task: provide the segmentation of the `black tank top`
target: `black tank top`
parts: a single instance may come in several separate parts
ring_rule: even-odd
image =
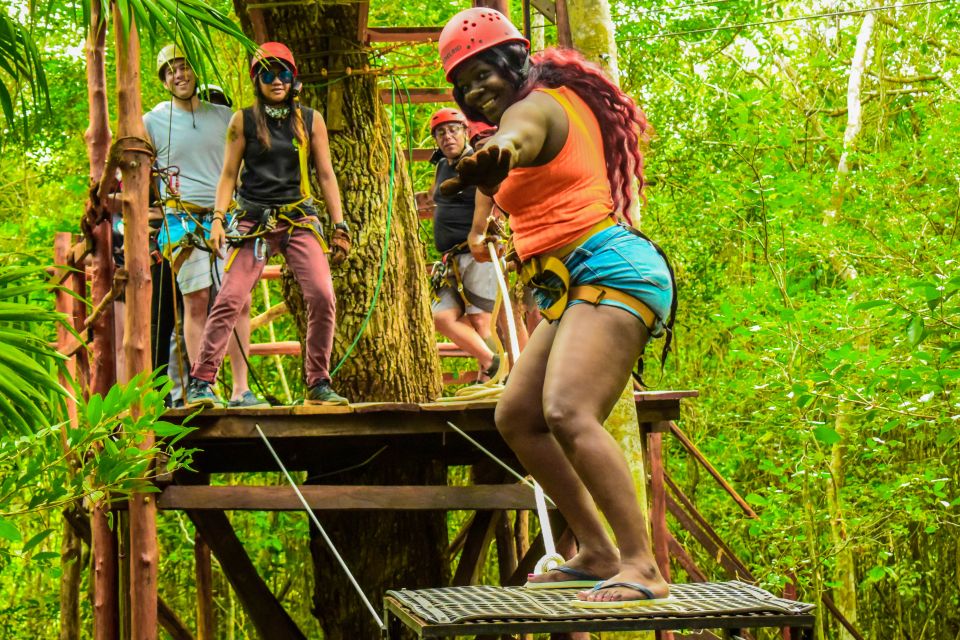
[[[444,156],[437,162],[436,181],[437,186],[434,196],[435,207],[434,218],[434,237],[437,250],[443,253],[451,249],[458,244],[466,241],[472,226],[475,203],[476,187],[471,186],[451,196],[445,196],[440,193],[439,186],[444,181],[457,175],[455,170]],[[473,154],[472,150],[465,155]]]
[[[255,203],[275,205],[286,204],[300,200],[308,194],[301,192],[301,176],[298,145],[293,127],[294,111],[283,121],[266,116],[271,145],[269,150],[258,140],[253,107],[242,109],[245,144],[245,149],[238,193],[241,198]],[[315,111],[301,106],[304,125],[309,139]]]

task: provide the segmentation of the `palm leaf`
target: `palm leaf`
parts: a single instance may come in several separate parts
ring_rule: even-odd
[[[0,84],[0,108],[8,125],[15,130],[20,130],[25,137],[29,134],[29,123],[27,119],[26,99],[21,99],[22,90],[29,86],[34,110],[38,112],[49,112],[50,108],[49,92],[40,54],[26,27],[14,20],[4,12],[0,10],[0,68],[4,73],[3,80]],[[15,116],[14,104],[19,101],[23,115],[20,119]]]
[[[60,399],[70,394],[59,382],[53,364],[62,364],[64,357],[56,352],[47,344],[46,338],[57,325],[73,330],[62,315],[32,301],[36,296],[50,299],[45,270],[42,266],[17,266],[0,264],[0,432],[30,433],[57,421],[61,410]]]

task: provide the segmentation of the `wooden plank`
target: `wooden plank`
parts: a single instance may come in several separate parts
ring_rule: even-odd
[[[561,47],[574,48],[569,20],[569,16],[566,5],[566,0],[555,0],[556,17],[554,21],[557,26],[558,36],[558,42]]]
[[[457,345],[453,343],[437,343],[437,348],[441,357],[473,357]]]
[[[413,88],[409,90],[409,100],[406,92],[395,92],[396,102],[408,102],[417,104],[426,103],[430,103],[453,102],[452,91],[448,88]],[[391,104],[391,89],[380,89],[380,100],[386,104]]]
[[[264,268],[260,278],[262,280],[271,280],[280,279],[282,266],[276,263],[275,265],[266,265]]]
[[[659,391],[634,391],[634,398],[637,403],[653,401],[680,400],[687,398],[699,397],[699,391],[695,390],[661,390]]]
[[[443,385],[464,384],[473,384],[483,372],[479,370],[474,371],[460,371],[455,374],[450,372],[443,373],[442,378]]]
[[[189,511],[188,515],[199,533],[207,542],[253,624],[262,638],[273,638],[280,637],[295,640],[307,638],[287,613],[258,573],[232,527],[225,513],[218,511]]]
[[[195,534],[194,549],[197,610],[197,640],[214,640],[215,629],[214,618],[213,578],[210,549],[200,534]]]
[[[368,27],[365,30],[367,42],[437,42],[443,27],[424,26]]]
[[[393,510],[400,511],[499,510],[532,510],[537,507],[531,488],[518,484],[488,484],[490,485],[444,486],[306,485],[298,487],[310,506],[317,511]],[[158,508],[169,510],[260,511],[300,511],[304,508],[290,486],[241,486],[169,485],[158,496]]]

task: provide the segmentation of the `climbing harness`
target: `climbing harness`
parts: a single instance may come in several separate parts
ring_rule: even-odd
[[[261,262],[268,258],[268,248],[264,237],[275,231],[281,223],[287,224],[287,234],[281,241],[281,248],[285,248],[290,238],[297,229],[305,229],[313,235],[324,253],[331,253],[324,239],[313,209],[313,200],[311,196],[306,196],[300,200],[283,205],[261,205],[241,199],[233,213],[233,218],[226,231],[226,241],[233,249],[226,262],[224,270],[228,272],[245,241],[254,240],[254,257]],[[239,232],[239,223],[253,221],[253,227],[243,233]]]
[[[521,263],[519,273],[522,282],[546,293],[553,302],[547,307],[540,310],[543,317],[550,321],[558,321],[571,301],[579,300],[597,306],[604,300],[615,301],[628,307],[641,318],[648,330],[652,331],[659,319],[650,307],[640,300],[615,288],[597,284],[570,286],[570,275],[564,261],[571,253],[598,232],[615,225],[621,226],[632,234],[649,242],[663,259],[669,272],[673,291],[670,313],[664,325],[666,336],[661,355],[661,368],[665,363],[671,347],[677,304],[677,286],[672,266],[664,251],[644,234],[631,226],[616,222],[609,217],[596,224],[575,240],[555,250],[535,256]],[[631,374],[640,384],[646,386],[642,380],[643,366],[643,353],[641,353],[636,370]]]
[[[316,526],[328,548],[340,565],[352,585],[381,630],[385,630],[385,625],[362,589],[315,514],[274,449],[259,424],[255,424],[256,430],[303,506],[314,525]]]
[[[522,483],[534,490],[538,518],[541,524],[541,531],[544,542],[545,553],[538,561],[535,566],[535,573],[543,573],[554,569],[562,565],[566,561],[557,551],[552,533],[547,506],[547,501],[556,508],[555,502],[546,495],[538,483],[520,475],[508,465],[461,429],[448,420],[447,425],[476,447],[493,461]]]

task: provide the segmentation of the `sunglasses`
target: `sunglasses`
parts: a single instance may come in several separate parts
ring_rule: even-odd
[[[262,69],[259,73],[260,80],[265,84],[272,84],[278,77],[283,84],[291,84],[294,78],[294,74],[292,70],[288,69],[284,69],[277,72],[270,69]]]

